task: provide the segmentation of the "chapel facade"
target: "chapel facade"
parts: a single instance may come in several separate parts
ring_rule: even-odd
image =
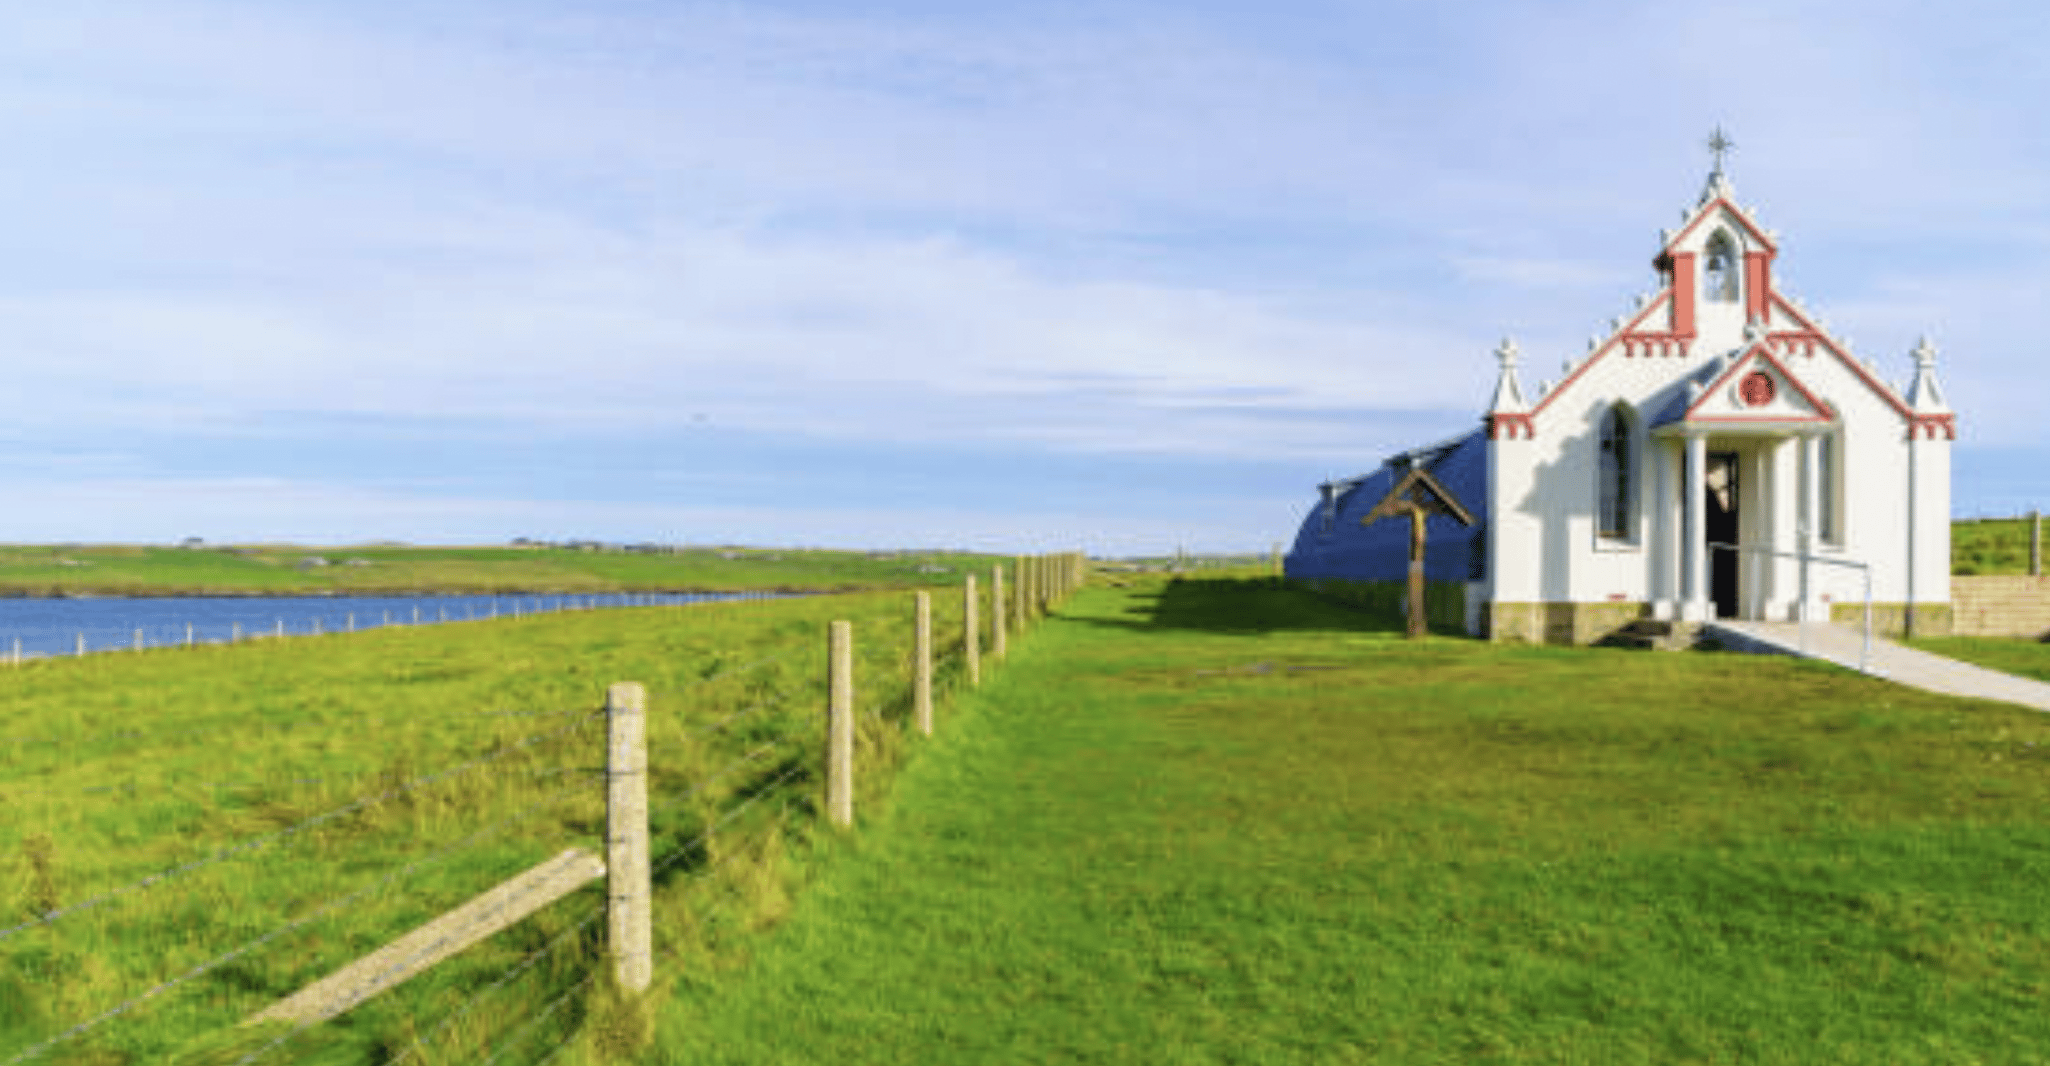
[[[1496,640],[1587,644],[1642,618],[1695,623],[1719,618],[1852,620],[1863,612],[1868,576],[1876,630],[1930,635],[1950,631],[1950,450],[1957,424],[1934,374],[1934,350],[1925,338],[1912,352],[1913,376],[1906,384],[1888,384],[1814,313],[1777,284],[1778,237],[1738,203],[1721,165],[1719,136],[1717,165],[1678,228],[1662,232],[1652,264],[1658,284],[1563,368],[1561,381],[1525,393],[1515,343],[1502,341],[1493,397],[1474,430],[1390,457],[1377,471],[1322,485],[1285,564],[1288,575],[1336,595],[1395,607],[1409,564],[1409,532],[1400,522],[1358,522],[1409,470],[1422,466],[1474,515],[1472,528],[1435,516],[1427,528],[1426,608],[1434,623]]]

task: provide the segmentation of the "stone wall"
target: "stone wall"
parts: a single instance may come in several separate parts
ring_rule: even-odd
[[[1490,641],[1569,645],[1585,645],[1597,643],[1633,622],[1649,616],[1647,604],[1627,602],[1587,602],[1488,603],[1483,606],[1483,630]]]
[[[2050,576],[1996,575],[1992,576],[1954,576],[1951,580],[1954,625],[1951,631],[1954,635],[2026,637],[2039,640],[2050,640]]]
[[[1954,633],[1954,604],[1932,603],[1914,604],[1915,630],[1912,636],[1948,636]],[[1873,634],[1888,638],[1899,638],[1906,634],[1907,605],[1899,602],[1885,603],[1875,602],[1871,605]],[[1852,602],[1839,601],[1829,604],[1831,622],[1863,629],[1865,606],[1862,600]]]

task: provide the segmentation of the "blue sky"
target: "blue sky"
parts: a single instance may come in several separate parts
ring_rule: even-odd
[[[1492,389],[1496,341],[1515,335],[1531,386],[1651,285],[1657,236],[1699,192],[1716,123],[1738,142],[1728,167],[1740,199],[1783,236],[1777,276],[1894,380],[1925,331],[1960,423],[1954,506],[1961,516],[2050,506],[2050,436],[2041,413],[2050,322],[2050,14],[2018,4],[1206,3],[692,3],[687,0],[71,3],[0,9],[0,499],[0,541],[504,541],[514,537],[1091,551],[1258,550],[1290,537],[1318,482],[1471,426]]]

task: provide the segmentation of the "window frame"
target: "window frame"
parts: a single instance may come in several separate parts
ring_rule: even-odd
[[[1641,449],[1638,445],[1637,420],[1628,404],[1618,400],[1605,409],[1597,426],[1595,445],[1595,529],[1597,541],[1611,545],[1634,544],[1638,538],[1638,503],[1642,495],[1639,479]]]

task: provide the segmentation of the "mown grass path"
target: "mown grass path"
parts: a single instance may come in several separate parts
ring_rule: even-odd
[[[1905,690],[1820,664],[1730,655],[1497,647],[1440,638],[1412,644],[1354,614],[1261,581],[1209,580],[1085,590],[1042,626],[905,772],[887,813],[857,812],[857,830],[821,857],[825,870],[743,971],[683,976],[646,1061],[673,1063],[2044,1062],[2050,1038],[2050,720],[2033,712]]]

